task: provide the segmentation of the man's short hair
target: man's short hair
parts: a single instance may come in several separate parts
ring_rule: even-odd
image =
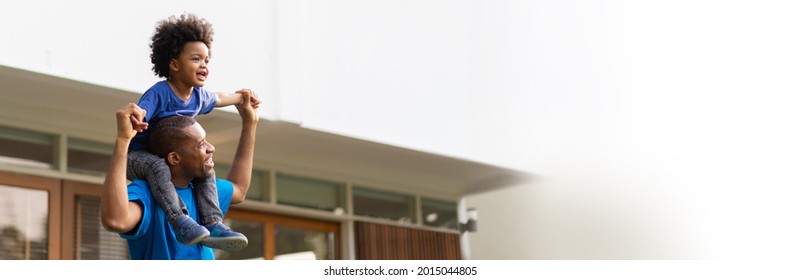
[[[158,120],[152,128],[149,141],[150,151],[154,154],[162,158],[171,152],[177,151],[181,146],[182,143],[191,137],[184,131],[184,128],[194,125],[196,121],[195,119],[187,116],[172,116]]]

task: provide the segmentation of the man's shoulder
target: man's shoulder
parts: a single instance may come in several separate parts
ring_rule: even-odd
[[[140,179],[134,179],[136,180],[132,180],[128,185],[129,188],[134,187],[134,188],[139,187],[149,188],[149,184],[146,180]]]
[[[145,180],[137,179],[132,181],[128,185],[128,192],[130,196],[131,196],[129,200],[133,200],[142,199],[147,196],[148,198],[150,195],[150,188],[149,183]],[[225,179],[221,179],[217,178],[216,183],[219,194],[228,197],[232,195],[234,187],[232,182]]]
[[[216,182],[217,186],[217,191],[219,202],[220,209],[225,213],[226,213],[229,206],[230,206],[231,200],[233,196],[234,190],[233,182],[223,179],[216,178]]]
[[[129,200],[141,200],[146,197],[150,197],[150,190],[149,183],[145,180],[140,179],[136,179],[131,181],[128,185]]]
[[[216,181],[217,187],[219,191],[228,191],[232,193],[233,191],[233,184],[231,181],[224,179],[217,178]]]
[[[142,188],[149,189],[149,184],[146,180],[140,179],[136,179],[132,181],[128,184],[129,189],[130,188]],[[217,178],[215,183],[219,186],[233,187],[231,181],[224,179]]]

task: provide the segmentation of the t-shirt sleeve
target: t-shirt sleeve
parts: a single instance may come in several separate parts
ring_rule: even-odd
[[[199,114],[206,114],[211,112],[215,107],[217,102],[217,98],[216,94],[208,91],[201,87],[202,88],[199,88],[201,99],[201,108]]]
[[[158,111],[159,101],[159,94],[151,88],[143,94],[139,101],[137,105],[146,111],[145,121],[151,121],[154,115]]]
[[[149,192],[149,187],[140,180],[135,180],[130,184],[128,186],[128,194],[129,200],[140,204],[143,210],[142,217],[138,225],[133,232],[118,234],[125,239],[136,239],[142,237],[148,229],[151,222],[151,214],[153,202]]]
[[[232,182],[222,179],[216,179],[217,186],[217,190],[219,201],[220,209],[222,210],[223,214],[226,213],[230,205],[234,188],[233,187]]]

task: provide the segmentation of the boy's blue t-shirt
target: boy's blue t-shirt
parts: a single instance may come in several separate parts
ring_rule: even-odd
[[[201,87],[194,87],[189,99],[185,101],[178,98],[169,86],[166,80],[158,82],[145,92],[140,99],[137,105],[146,111],[145,121],[152,127],[159,119],[176,115],[187,116],[194,118],[201,114],[207,114],[213,110],[217,102],[215,94],[207,91]],[[149,130],[145,130],[139,133],[133,138],[129,147],[129,151],[145,149],[149,149]]]
[[[128,186],[129,201],[136,201],[142,206],[143,212],[141,221],[135,231],[127,234],[119,234],[122,238],[127,239],[130,258],[134,260],[214,260],[214,249],[197,244],[190,246],[183,245],[177,241],[175,234],[163,210],[157,205],[152,196],[147,182],[143,180],[134,180]],[[233,194],[233,186],[230,181],[217,178],[216,182],[218,190],[219,205],[224,216],[227,211]],[[176,192],[185,203],[190,216],[197,222],[197,215],[192,184],[188,187],[176,188]]]

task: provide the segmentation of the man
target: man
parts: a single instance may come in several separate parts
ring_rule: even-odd
[[[146,181],[136,180],[127,185],[126,177],[127,151],[130,141],[137,132],[147,127],[146,123],[140,122],[146,113],[135,104],[131,103],[116,112],[118,130],[112,159],[101,196],[101,219],[104,227],[110,231],[120,233],[128,242],[131,259],[214,259],[213,250],[200,244],[186,246],[177,241],[175,233],[162,209],[155,204]],[[206,134],[202,127],[190,117],[175,116],[163,119],[152,128],[151,145],[166,161],[170,169],[172,180],[180,197],[186,204],[189,214],[196,219],[197,214],[191,182],[193,178],[200,177],[213,171],[213,159],[214,147],[206,139]],[[251,179],[256,127],[258,122],[257,106],[253,106],[248,95],[242,105],[237,107],[242,120],[242,130],[236,153],[227,180],[217,179],[219,203],[223,213],[227,211],[229,205],[244,201]]]

